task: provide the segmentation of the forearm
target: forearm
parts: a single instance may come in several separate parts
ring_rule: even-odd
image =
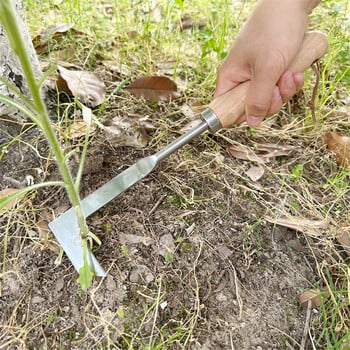
[[[290,7],[294,8],[298,8],[305,12],[306,14],[310,14],[315,7],[322,1],[320,0],[259,0],[257,6],[262,6],[260,5],[271,7],[281,6],[286,8]]]
[[[302,1],[305,3],[305,9],[307,14],[310,14],[313,10],[321,1],[322,0],[306,0]]]
[[[298,8],[302,10],[305,14],[310,14],[313,10],[321,1],[322,0],[261,0],[258,2],[258,6],[270,6],[274,7],[277,6]]]

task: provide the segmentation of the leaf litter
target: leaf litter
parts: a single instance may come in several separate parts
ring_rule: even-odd
[[[280,349],[280,331],[270,327],[275,324],[297,342],[301,337],[304,317],[296,299],[309,283],[317,283],[314,271],[300,260],[298,254],[304,254],[305,259],[312,259],[306,247],[303,253],[289,245],[296,237],[284,237],[278,242],[273,242],[271,232],[276,229],[276,225],[301,232],[313,231],[326,228],[326,222],[303,219],[297,216],[292,220],[279,221],[263,216],[266,211],[265,203],[252,202],[247,196],[241,180],[233,175],[229,168],[242,168],[242,160],[249,163],[247,176],[265,186],[270,181],[263,169],[267,163],[279,158],[287,159],[297,154],[298,147],[278,142],[263,142],[264,137],[258,137],[251,147],[235,148],[249,154],[245,158],[229,157],[219,136],[218,141],[221,145],[220,160],[214,167],[208,163],[208,147],[201,137],[188,147],[195,156],[186,166],[182,161],[187,152],[185,148],[165,161],[156,172],[89,218],[89,226],[104,242],[96,256],[109,271],[107,279],[95,280],[85,303],[79,298],[71,281],[76,279],[74,270],[65,258],[54,274],[43,276],[41,272],[55,266],[56,256],[43,229],[38,230],[46,242],[43,250],[31,248],[21,251],[17,268],[21,278],[26,274],[35,287],[32,293],[35,303],[34,312],[44,307],[49,310],[48,301],[42,294],[47,290],[65,320],[75,320],[84,314],[84,324],[71,323],[77,338],[76,343],[92,347],[96,339],[106,340],[104,322],[112,323],[116,328],[108,333],[108,339],[118,348],[125,349],[121,335],[127,329],[137,333],[140,328],[145,335],[149,332],[147,324],[135,324],[147,308],[160,304],[165,300],[154,301],[160,287],[168,303],[162,314],[152,314],[158,327],[162,325],[170,332],[174,331],[172,320],[198,323],[191,336],[195,343],[189,349],[197,350],[205,348],[228,349],[232,340],[240,349],[261,348]],[[121,92],[121,98],[110,99],[114,107],[104,112],[105,124],[95,135],[89,151],[93,156],[94,148],[104,155],[97,171],[85,171],[82,196],[103,184],[145,154],[153,153],[155,149],[148,149],[147,142],[138,142],[134,132],[141,118],[151,126],[150,132],[161,130],[163,121],[159,117],[168,114],[167,106],[163,115],[158,108],[151,116],[148,104],[139,105],[141,100],[125,99],[127,93]],[[66,197],[53,195],[46,206],[55,211],[68,202]],[[196,116],[190,106],[175,106],[184,119],[183,124]],[[60,330],[65,343],[74,346],[66,337],[65,324],[60,324],[58,319],[46,329],[56,328]],[[6,298],[25,297],[19,290],[2,288]],[[260,215],[268,222],[250,234],[249,225],[254,225]],[[182,198],[191,185],[198,198],[198,202]],[[165,119],[169,128],[178,128],[178,117]],[[33,330],[28,338],[33,344],[40,338],[39,333]],[[120,126],[119,137],[114,140],[109,128]],[[177,136],[170,133],[160,142],[163,146]],[[232,134],[232,140],[243,132],[232,129],[224,132]],[[86,328],[94,331],[92,339],[84,338]],[[260,332],[260,337],[251,337],[251,331]],[[142,345],[144,338],[137,334],[137,342]],[[167,283],[163,288],[158,284],[161,278]],[[209,330],[214,324],[217,330],[214,334]],[[123,128],[123,116],[129,123]],[[171,178],[178,179],[176,186],[171,182]],[[231,183],[232,187],[223,187],[224,183]],[[292,316],[293,325],[286,326]],[[158,198],[165,198],[157,207]],[[223,323],[233,330],[229,333]],[[224,202],[225,214],[221,209]],[[247,145],[250,140],[244,136]],[[202,198],[212,198],[208,202]],[[266,327],[260,323],[264,320]]]
[[[154,102],[165,101],[167,102],[180,97],[180,93],[177,91],[177,87],[176,83],[169,78],[162,76],[145,76],[137,79],[131,82],[125,89],[137,98],[143,98],[150,102]]]
[[[4,315],[12,315],[12,306],[18,299],[31,306],[22,318],[23,323],[38,322],[38,327],[27,332],[25,342],[37,348],[42,338],[56,349],[63,344],[69,348],[94,348],[98,344],[107,344],[116,348],[127,349],[127,344],[122,338],[134,332],[133,342],[140,347],[144,346],[157,327],[161,330],[159,337],[164,340],[164,331],[173,334],[178,324],[196,325],[190,332],[191,344],[188,349],[228,349],[234,345],[241,349],[279,349],[288,343],[280,340],[286,335],[297,345],[301,338],[304,319],[303,311],[298,308],[296,298],[307,285],[318,283],[315,271],[304,260],[313,261],[313,255],[306,246],[303,254],[285,248],[295,237],[295,232],[304,233],[323,230],[328,227],[324,220],[307,219],[307,206],[301,209],[299,214],[279,221],[266,215],[266,202],[280,205],[274,196],[275,191],[283,197],[283,188],[279,182],[271,184],[271,176],[262,171],[268,163],[277,172],[280,166],[272,161],[289,161],[300,154],[297,147],[283,144],[278,137],[275,143],[269,142],[273,136],[256,133],[255,137],[250,138],[240,130],[224,132],[234,140],[240,138],[241,146],[234,142],[229,147],[219,135],[195,141],[192,145],[165,161],[157,172],[90,218],[90,225],[103,241],[102,249],[96,253],[99,259],[108,269],[108,278],[94,281],[91,292],[81,297],[72,283],[77,276],[66,259],[51,273],[57,256],[47,249],[34,244],[25,245],[18,234],[10,242],[9,258],[16,257],[17,263],[3,281],[13,281],[12,285],[0,284]],[[95,135],[90,152],[99,147],[103,155],[98,172],[87,171],[84,176],[82,195],[90,192],[145,154],[152,153],[155,147],[144,141],[132,142],[138,137],[130,131],[137,129],[137,121],[133,124],[127,124],[113,141],[113,133]],[[180,94],[172,83],[154,87],[148,78],[129,90],[135,97],[152,102],[164,102],[176,99]],[[117,109],[120,117],[106,127],[121,125],[124,117],[134,119],[130,112],[136,110],[143,116],[149,115],[149,109],[138,101],[130,101],[123,92],[113,101],[113,111],[106,111],[112,121]],[[154,115],[149,122],[155,134],[163,130],[165,117],[167,128],[176,129],[179,121],[168,116],[171,108],[163,104],[161,109],[153,110]],[[63,72],[65,85],[64,91],[88,104],[91,99],[88,90],[75,89],[80,83],[77,75]],[[67,198],[60,192],[38,194],[48,208],[55,210],[67,204]],[[251,189],[245,179],[236,178],[230,169],[243,168],[242,159],[250,168],[244,172],[251,180],[262,182],[261,193]],[[211,141],[220,145],[220,163],[208,161],[208,148]],[[156,299],[159,292],[165,294],[168,302],[163,314],[154,312],[154,304],[162,309],[162,299]],[[322,289],[310,289],[304,298],[319,306],[316,296]],[[279,242],[273,241],[272,234],[278,225],[284,234]],[[103,90],[101,82],[92,77],[88,88]],[[92,99],[97,106],[104,101],[104,93],[100,93]],[[169,133],[159,142],[162,147],[176,135]],[[34,317],[37,313],[44,317],[45,323]],[[155,204],[163,195],[165,200],[155,208]],[[252,139],[256,142],[250,147],[245,147]],[[186,198],[187,190],[196,196]],[[168,253],[172,253],[172,259],[165,261]],[[194,153],[188,159],[188,148]],[[16,246],[23,244],[25,249],[19,250]],[[190,114],[186,107],[182,115]],[[144,317],[145,323],[135,323]],[[232,154],[228,158],[225,148]],[[262,217],[266,222],[259,226]],[[14,288],[21,281],[21,288]],[[153,19],[158,20],[159,11]],[[42,237],[46,232],[40,228]],[[22,332],[15,335],[20,339]],[[185,167],[184,158],[189,162]],[[80,74],[79,68],[73,68]]]

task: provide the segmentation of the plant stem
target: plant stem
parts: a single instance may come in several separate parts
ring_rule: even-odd
[[[16,18],[12,4],[9,0],[0,0],[0,17],[8,36],[12,48],[18,57],[20,61],[31,95],[33,102],[32,106],[34,110],[32,114],[36,115],[34,121],[43,132],[51,147],[61,174],[72,205],[75,209],[79,225],[81,235],[84,245],[86,244],[86,237],[90,235],[80,204],[79,192],[74,183],[72,175],[66,161],[63,151],[60,146],[58,139],[52,126],[50,120],[44,101],[42,97],[40,88],[41,82],[37,82],[28,53],[26,49],[20,32],[18,27]]]

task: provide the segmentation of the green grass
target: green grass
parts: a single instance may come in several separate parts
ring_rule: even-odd
[[[52,1],[24,0],[26,17],[33,37],[56,22],[72,22],[80,34],[72,33],[50,42],[49,51],[41,54],[40,59],[54,62],[59,57],[64,57],[86,69],[93,70],[101,65],[103,61],[112,60],[126,70],[118,79],[135,78],[143,75],[166,74],[174,79],[181,87],[183,103],[195,103],[194,110],[200,108],[210,101],[214,89],[217,68],[227,53],[234,38],[256,1],[201,0],[189,1],[157,1],[159,11],[154,10],[151,2],[120,0],[102,1],[56,0]],[[236,138],[249,139],[253,142],[277,140],[300,145],[304,148],[297,158],[286,164],[287,173],[283,173],[272,164],[264,166],[271,182],[278,187],[278,193],[270,193],[268,188],[253,189],[248,187],[246,178],[238,178],[236,187],[241,190],[253,201],[259,201],[267,216],[277,217],[287,215],[330,220],[335,231],[343,221],[350,223],[349,200],[349,171],[339,169],[327,154],[321,141],[322,132],[335,128],[349,135],[350,131],[350,120],[340,122],[333,114],[342,107],[341,99],[348,97],[350,89],[350,25],[348,1],[324,0],[311,17],[310,27],[328,33],[329,49],[321,64],[320,85],[316,100],[318,121],[315,125],[309,111],[294,112],[293,107],[303,106],[302,100],[296,105],[290,104],[279,114],[281,128],[273,130],[264,126],[258,130],[239,127],[234,135],[231,131],[223,132],[217,136],[219,141],[210,139],[203,141],[207,154],[199,156],[192,149],[183,152],[183,168],[200,170],[209,178],[219,182],[212,174],[212,166],[218,167],[234,178],[238,171],[219,159],[213,163],[199,164],[206,157],[211,159],[222,150],[221,144],[236,143]],[[342,350],[342,344],[350,343],[346,335],[349,331],[349,259],[336,255],[338,259],[325,262],[315,258],[321,284],[329,287],[332,297],[322,303],[318,315],[313,322],[311,332],[314,336],[315,348]],[[171,349],[174,344],[183,345],[187,343],[198,317],[197,310],[184,315],[183,322],[172,327],[151,328],[151,338],[143,337],[147,332],[146,322],[154,322],[158,315],[158,304],[167,287],[159,286],[159,295],[151,295],[155,303],[146,304],[147,298],[140,299],[145,305],[144,314],[135,316],[135,324],[129,325],[121,336],[124,347],[130,349]],[[168,201],[176,208],[196,209],[197,197],[191,196],[191,185],[182,183],[177,170],[164,174],[164,178],[170,180]],[[162,146],[162,140],[172,139],[172,130],[183,124],[169,121],[179,110],[176,103],[167,108],[174,109],[161,115],[151,143],[152,147]],[[320,235],[318,231],[305,230],[305,239],[314,251],[338,251],[334,246],[334,233],[330,230]],[[243,234],[248,256],[250,240],[259,226],[265,222],[264,217],[258,215]],[[195,23],[204,19],[206,27],[181,30],[180,23],[183,14],[189,14]],[[311,71],[306,74],[305,95],[305,104],[310,97],[315,78]],[[4,254],[3,270],[6,266],[6,254],[10,237],[6,236],[1,250]],[[158,112],[162,105],[144,107],[148,114]],[[113,340],[99,347],[107,349],[113,345]],[[209,200],[199,193],[198,203]],[[51,321],[51,316],[47,314],[45,323]],[[230,185],[227,181],[224,188],[230,190]],[[281,208],[276,205],[282,202],[286,206]],[[124,253],[127,258],[129,254],[124,246]],[[171,258],[172,264],[176,257],[176,253]],[[73,107],[68,104],[67,111]]]

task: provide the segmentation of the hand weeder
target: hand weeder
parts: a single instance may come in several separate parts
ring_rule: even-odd
[[[89,216],[113,199],[150,173],[157,165],[162,160],[207,130],[215,132],[222,128],[226,128],[232,126],[238,118],[244,114],[245,102],[247,91],[249,86],[249,82],[245,82],[223,95],[213,100],[205,111],[201,115],[202,121],[192,129],[155,154],[139,160],[133,165],[89,195],[81,201],[81,206],[85,217]],[[84,265],[82,241],[74,208],[71,208],[48,224],[58,241],[77,271]],[[328,44],[326,36],[319,32],[307,32],[305,36],[299,52],[289,68],[292,72],[302,72],[308,68],[313,62],[323,56],[327,50]],[[98,276],[105,276],[105,272],[92,253],[88,251],[87,256],[88,262],[92,271]]]

